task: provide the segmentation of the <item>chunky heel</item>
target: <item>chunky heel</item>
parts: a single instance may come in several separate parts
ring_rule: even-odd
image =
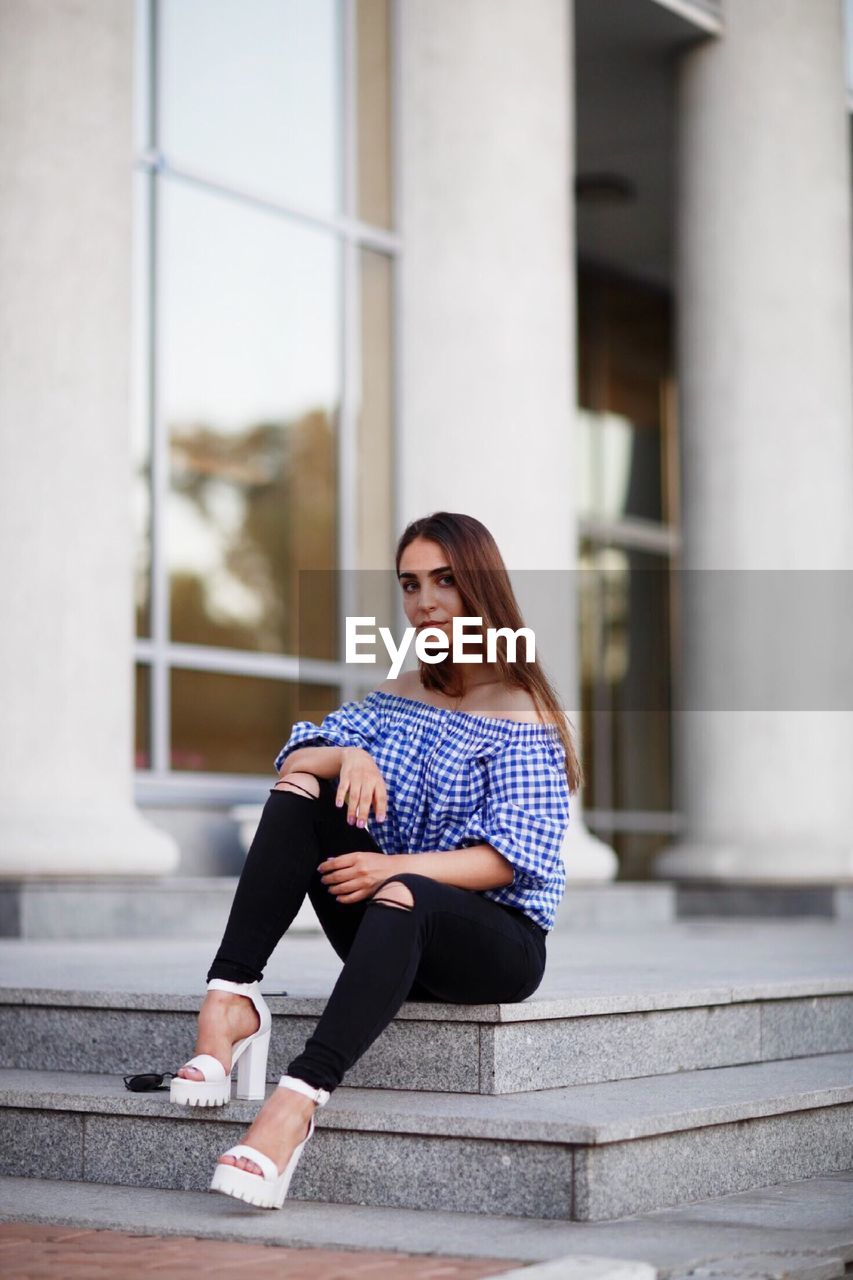
[[[223,1106],[231,1100],[232,1069],[237,1066],[237,1098],[258,1101],[265,1097],[266,1068],[271,1035],[271,1015],[257,982],[241,984],[222,979],[211,979],[207,990],[224,990],[250,998],[259,1015],[260,1025],[253,1034],[235,1043],[232,1050],[231,1071],[226,1073],[224,1065],[211,1055],[200,1054],[189,1060],[185,1065],[199,1070],[205,1078],[199,1082],[174,1075],[170,1085],[170,1101],[181,1105],[200,1106]]]
[[[266,1093],[266,1071],[271,1035],[269,1028],[264,1034],[259,1036],[257,1040],[247,1044],[246,1052],[239,1057],[237,1064],[236,1098],[243,1100],[264,1100]]]

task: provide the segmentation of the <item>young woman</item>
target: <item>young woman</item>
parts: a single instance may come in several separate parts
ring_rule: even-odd
[[[211,1188],[264,1207],[281,1207],[302,1149],[314,1131],[314,1113],[407,1000],[488,1003],[521,1001],[538,989],[545,971],[546,943],[566,883],[561,847],[569,819],[569,797],[583,782],[565,712],[539,664],[525,662],[523,642],[511,664],[501,639],[494,663],[453,663],[452,654],[379,686],[360,702],[347,702],[318,724],[298,722],[275,761],[280,780],[271,792],[241,875],[221,945],[208,972],[208,992],[200,1013],[196,1054],[172,1081],[172,1100],[190,1105],[222,1105],[230,1099],[231,1067],[238,1065],[237,1097],[263,1098],[271,1018],[258,986],[270,955],[308,895],[327,936],[344,965],[316,1028],[239,1144],[219,1158]],[[396,569],[407,619],[413,627],[439,626],[451,640],[453,617],[480,617],[485,629],[524,626],[503,560],[489,531],[471,516],[440,511],[408,525],[397,546]]]

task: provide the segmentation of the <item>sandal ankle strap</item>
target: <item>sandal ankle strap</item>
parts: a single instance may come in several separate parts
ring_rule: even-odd
[[[237,994],[252,997],[252,995],[258,991],[259,984],[257,982],[247,983],[238,983],[228,980],[217,978],[208,980],[207,989],[228,991]]]
[[[330,1091],[320,1088],[315,1088],[303,1080],[289,1075],[282,1075],[278,1082],[278,1086],[291,1088],[311,1098],[320,1106],[325,1105],[331,1096]]]

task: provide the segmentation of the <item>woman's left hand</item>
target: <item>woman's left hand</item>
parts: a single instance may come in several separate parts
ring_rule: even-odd
[[[318,864],[321,880],[335,897],[342,903],[353,903],[370,897],[379,884],[394,874],[395,856],[365,850],[346,853],[329,858]]]

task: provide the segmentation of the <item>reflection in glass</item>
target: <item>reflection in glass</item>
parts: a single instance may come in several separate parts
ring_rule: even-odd
[[[357,164],[358,218],[386,229],[392,226],[391,95],[390,0],[355,0],[356,28]]]
[[[638,428],[625,417],[609,413],[595,413],[581,407],[577,411],[580,455],[579,462],[579,504],[581,514],[616,520],[626,516],[637,516],[660,521],[662,509],[661,490],[661,438],[659,433],[645,428]]]
[[[596,547],[587,541],[581,547],[580,563],[581,663],[584,756],[587,779],[584,804],[591,809],[669,811],[672,805],[670,733],[671,717],[670,585],[668,560],[664,557],[615,547]]]
[[[329,708],[340,705],[339,691],[327,686],[319,687],[310,698],[296,684],[241,675],[235,676],[173,668],[171,675],[172,722],[171,767],[175,771],[216,772],[239,774],[274,774],[273,761],[297,720],[316,717],[302,714],[301,703],[306,701]]]
[[[340,355],[339,242],[325,233],[294,226],[285,219],[173,181],[161,182],[162,199],[162,396],[170,443],[170,485],[166,513],[166,543],[170,575],[172,640],[273,652],[297,651],[297,577],[300,566],[336,566],[336,469]],[[332,633],[316,631],[312,657],[334,657]]]
[[[151,733],[150,700],[151,678],[150,669],[146,666],[138,664],[135,669],[135,741],[134,764],[136,769],[149,769],[151,765]]]
[[[387,256],[365,250],[360,255],[361,285],[362,362],[360,410],[358,418],[358,554],[355,562],[370,572],[358,575],[356,586],[360,592],[367,591],[371,599],[356,600],[359,614],[393,619],[397,587],[393,569],[394,534],[393,529],[394,435],[392,381],[393,342],[392,310],[393,264]]]
[[[184,165],[236,187],[332,215],[340,211],[341,140],[339,7],[334,0],[170,0],[159,6],[158,89],[159,147],[174,165]]]
[[[343,699],[340,687],[331,685],[313,684],[301,682],[293,686],[296,693],[295,720],[307,720],[319,725],[327,714],[341,706]],[[365,695],[357,695],[359,700]]]
[[[671,375],[671,304],[667,294],[636,283],[598,273],[582,266],[578,274],[578,373],[581,456],[580,477],[580,507],[582,514],[614,519],[629,516],[670,523],[675,517],[672,475],[670,401],[667,392]]]

